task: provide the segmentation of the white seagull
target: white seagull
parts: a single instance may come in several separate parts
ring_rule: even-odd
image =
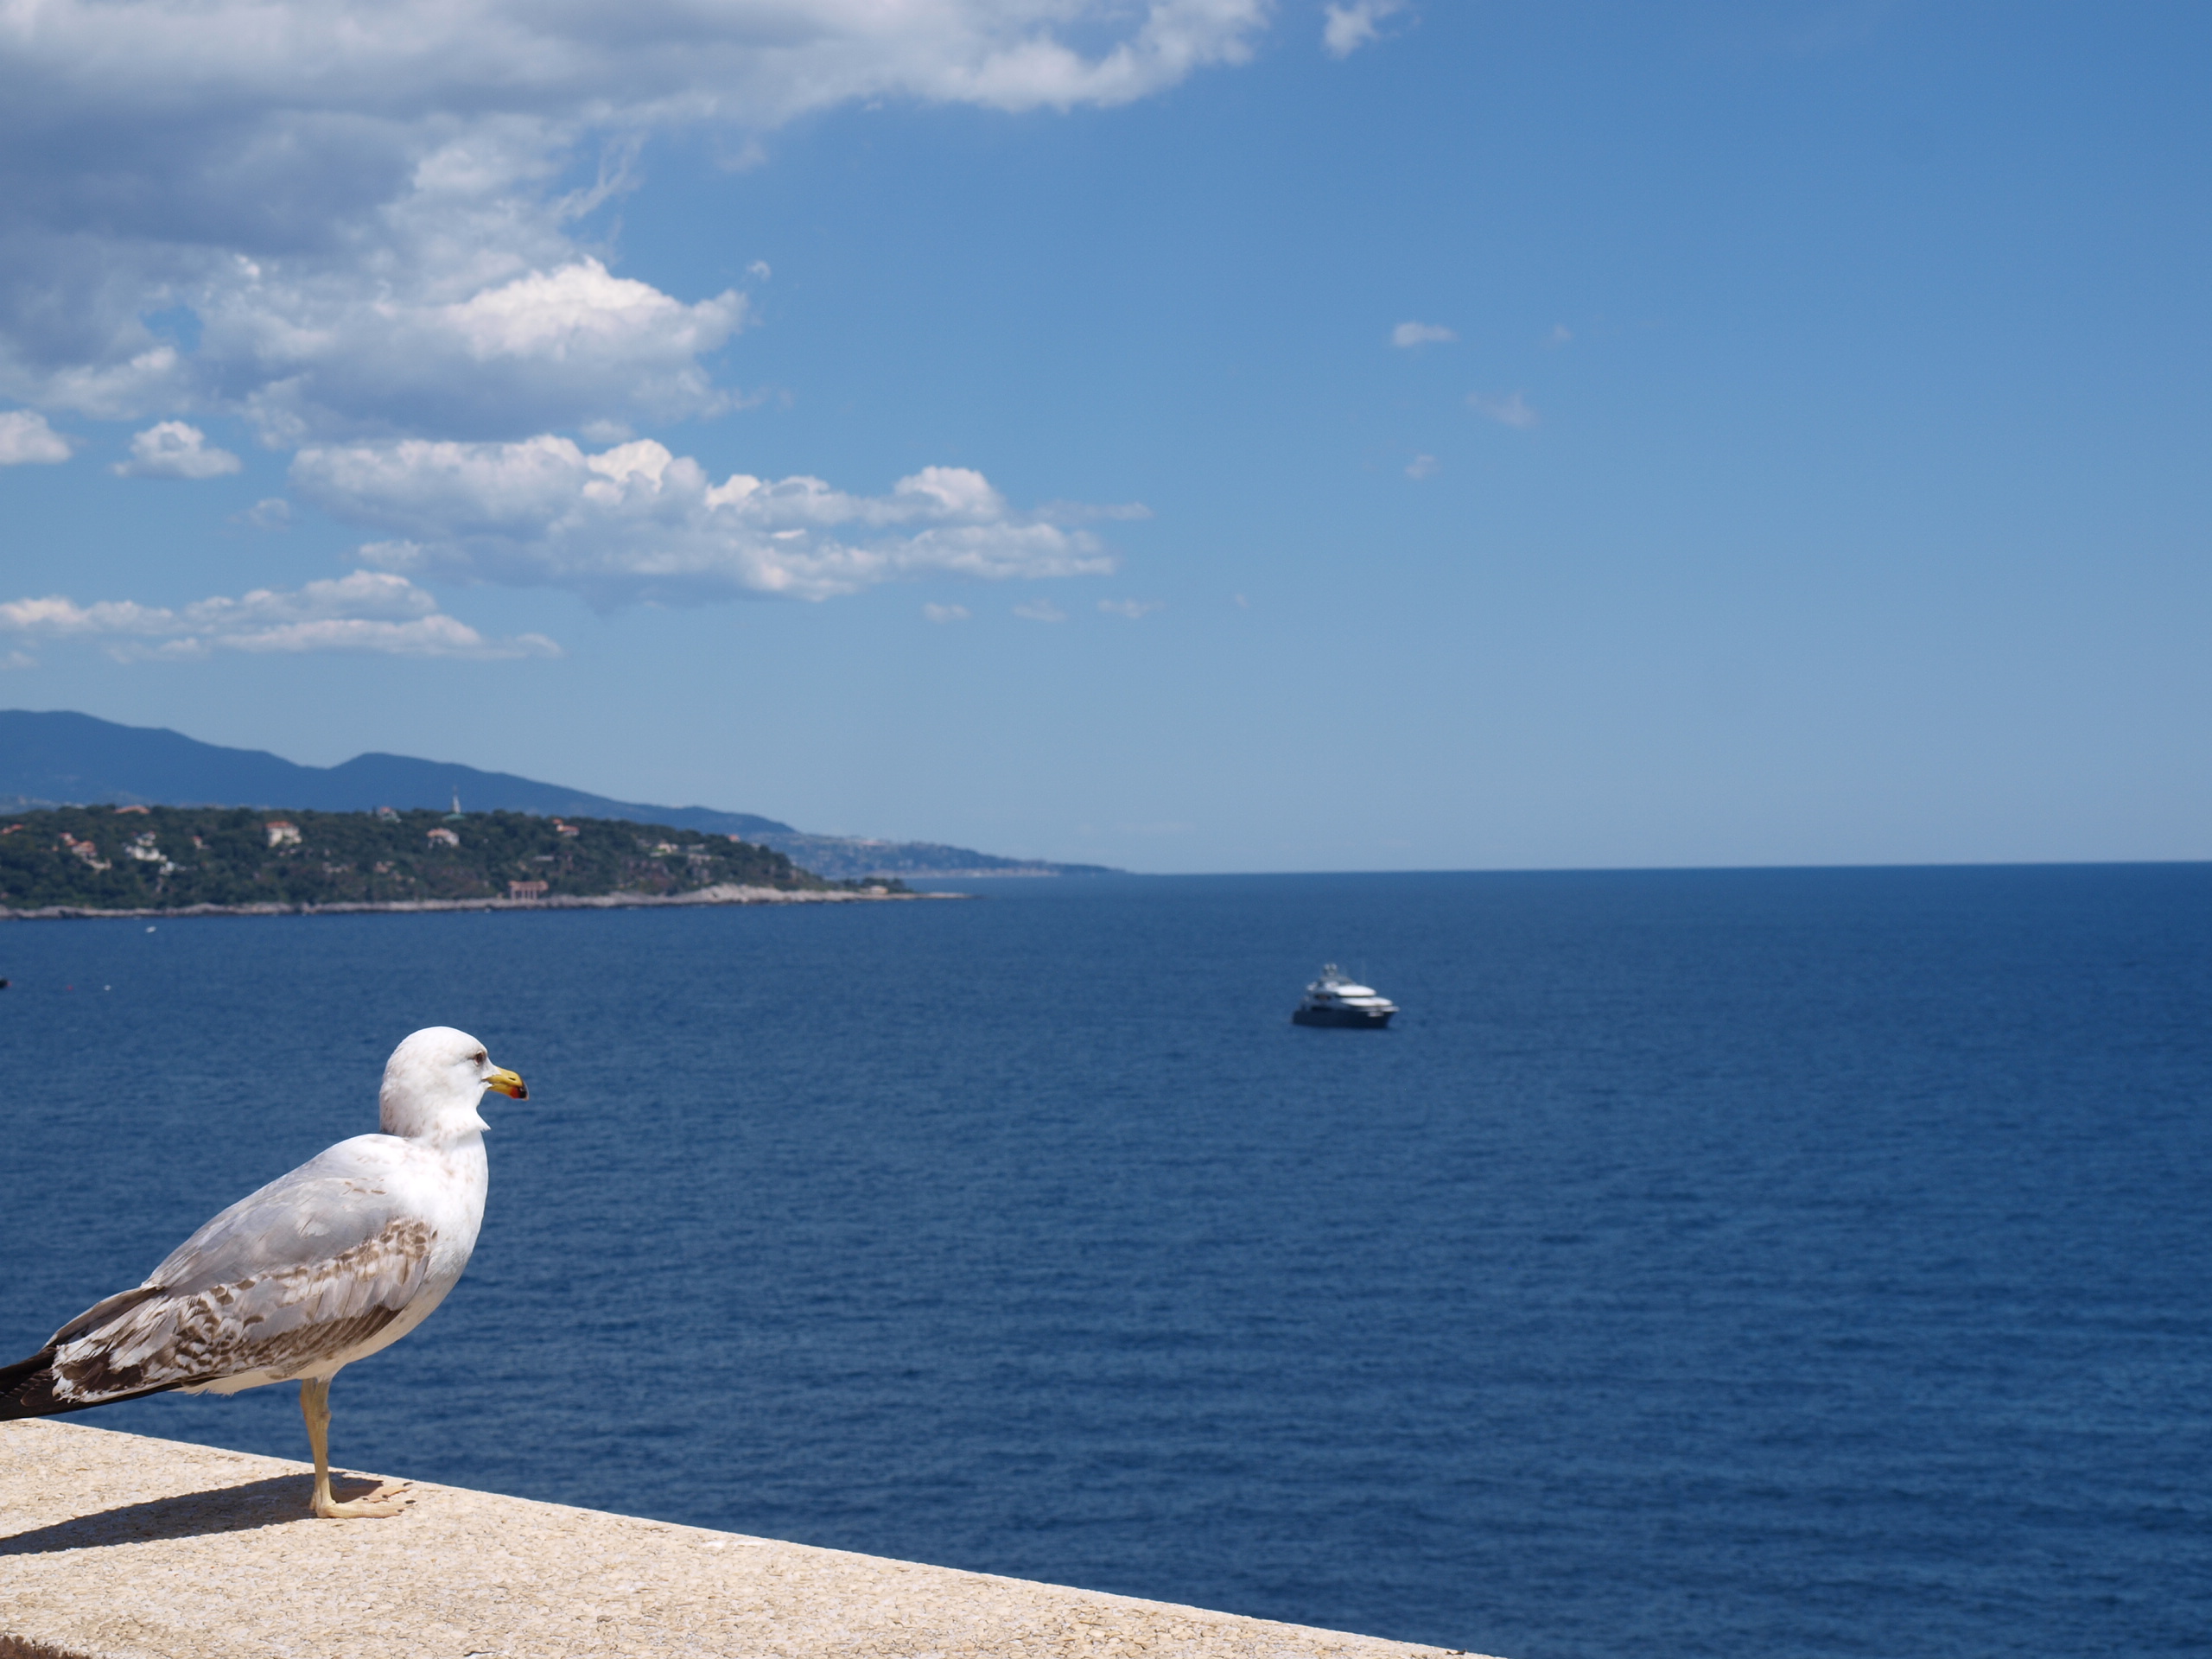
[[[461,1275],[479,1233],[488,1177],[478,1105],[486,1089],[525,1099],[523,1079],[491,1064],[483,1044],[453,1027],[429,1027],[408,1036],[389,1058],[379,1094],[381,1133],[347,1139],[219,1213],[179,1247],[138,1287],[106,1298],[62,1326],[35,1356],[0,1370],[0,1421],[59,1414],[170,1389],[223,1394],[296,1378],[315,1460],[314,1514],[330,1518],[394,1516],[404,1507],[386,1487],[352,1503],[332,1497],[327,1450],[329,1382],[343,1366],[393,1344],[435,1310]]]

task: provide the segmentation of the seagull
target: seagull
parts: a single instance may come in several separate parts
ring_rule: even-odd
[[[138,1287],[106,1298],[65,1324],[35,1356],[0,1370],[0,1421],[55,1414],[172,1389],[225,1394],[296,1378],[315,1463],[314,1515],[327,1518],[390,1516],[404,1508],[388,1483],[362,1499],[340,1503],[331,1494],[327,1447],[330,1381],[342,1367],[388,1346],[420,1324],[450,1292],[468,1262],[480,1224],[488,1175],[478,1106],[486,1090],[526,1099],[522,1077],[492,1065],[484,1045],[465,1033],[442,1026],[414,1032],[390,1056],[379,1093],[381,1133],[346,1139],[226,1209],[198,1230]]]

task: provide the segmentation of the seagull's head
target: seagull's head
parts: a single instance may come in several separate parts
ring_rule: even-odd
[[[380,1116],[383,1133],[404,1137],[442,1139],[488,1128],[476,1111],[482,1095],[488,1089],[518,1098],[527,1098],[527,1090],[518,1075],[493,1065],[484,1045],[466,1033],[442,1026],[417,1031],[403,1040],[388,1060],[380,1091]]]

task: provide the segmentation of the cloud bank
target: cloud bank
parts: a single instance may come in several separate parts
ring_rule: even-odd
[[[1269,0],[703,0],[624,9],[455,0],[23,0],[0,7],[0,396],[106,420],[243,414],[276,445],[413,435],[512,441],[553,428],[678,418],[721,406],[707,360],[746,324],[742,295],[675,296],[612,272],[575,235],[578,219],[635,184],[639,149],[652,133],[689,125],[760,132],[808,112],[873,97],[960,103],[1008,111],[1124,104],[1249,54]]]
[[[216,480],[245,466],[206,434],[211,416],[240,421],[264,445],[293,451],[293,494],[381,534],[350,576],[171,607],[29,596],[0,606],[0,636],[91,641],[120,658],[347,650],[424,657],[503,657],[556,652],[543,638],[490,639],[443,612],[419,580],[564,588],[601,606],[773,594],[817,601],[923,574],[997,579],[1096,575],[1114,568],[1075,505],[1017,511],[976,471],[930,467],[870,497],[810,477],[709,479],[696,462],[649,442],[588,453],[559,430],[610,442],[645,426],[722,412],[736,400],[716,379],[718,357],[754,320],[745,292],[675,295],[616,270],[585,222],[639,183],[644,149],[656,134],[710,128],[747,142],[803,114],[880,98],[1020,111],[1121,105],[1250,55],[1274,0],[683,0],[625,9],[450,0],[0,0],[0,466],[67,461],[74,446],[48,416],[139,423],[118,475]],[[270,496],[233,521],[272,531],[290,522],[290,504]]]
[[[1088,532],[1063,522],[1068,512],[1015,511],[979,472],[935,466],[899,480],[887,496],[855,496],[807,475],[771,481],[738,474],[716,485],[696,461],[645,439],[591,454],[566,437],[543,435],[512,444],[416,440],[302,449],[291,468],[296,491],[337,516],[394,534],[360,550],[366,563],[409,575],[569,590],[602,607],[639,600],[687,604],[750,594],[823,600],[898,579],[945,573],[991,580],[1105,574],[1115,565]]]
[[[133,435],[130,457],[110,469],[118,476],[152,477],[201,480],[241,471],[243,463],[236,454],[207,443],[205,432],[184,422],[167,421]]]
[[[1382,39],[1381,25],[1386,19],[1406,10],[1407,0],[1352,0],[1347,4],[1330,3],[1325,7],[1323,39],[1325,48],[1333,58],[1344,59],[1361,48]]]
[[[1498,396],[1478,391],[1468,393],[1466,401],[1470,408],[1487,418],[1512,428],[1522,429],[1532,429],[1540,423],[1539,413],[1527,404],[1522,392],[1517,391]]]
[[[238,598],[214,597],[175,609],[123,601],[81,605],[59,594],[0,602],[0,632],[30,638],[97,642],[121,660],[204,658],[217,650],[292,654],[336,650],[416,657],[491,658],[560,655],[558,646],[540,634],[524,634],[511,639],[493,639],[440,610],[434,598],[398,575],[362,569],[342,578],[312,582],[295,590],[257,589]]]
[[[73,451],[68,441],[53,430],[44,416],[34,410],[20,410],[0,412],[0,466],[34,464],[56,464],[67,461]]]

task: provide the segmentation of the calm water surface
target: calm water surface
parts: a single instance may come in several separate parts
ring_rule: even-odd
[[[336,1139],[372,1127],[382,1059],[416,1026],[460,1024],[530,1080],[529,1103],[491,1100],[493,1197],[470,1274],[424,1329],[338,1381],[334,1446],[341,1463],[539,1497],[1536,1659],[1646,1656],[2174,1654],[2212,1649],[2212,867],[1116,880],[989,883],[982,902],[836,908],[0,925],[0,1195],[8,1219],[0,1339],[12,1358],[94,1298],[136,1281],[206,1215]],[[83,1421],[296,1457],[305,1441],[290,1389],[126,1403]],[[1295,1029],[1287,1009],[1324,957],[1361,969],[1408,1010],[1384,1034]]]

